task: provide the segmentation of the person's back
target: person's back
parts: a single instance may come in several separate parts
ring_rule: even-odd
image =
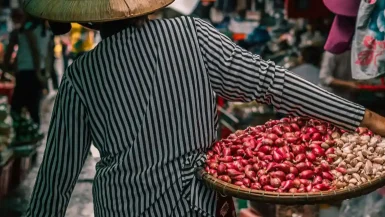
[[[354,95],[353,92],[355,88],[355,84],[353,81],[351,73],[351,51],[347,51],[341,54],[335,54],[325,51],[322,62],[320,73],[320,80],[323,87],[329,91],[346,99],[353,100]]]
[[[208,202],[215,200],[215,194],[200,181],[194,178],[195,174],[194,167],[202,166],[204,162],[204,149],[208,148],[216,138],[215,98],[199,47],[193,18],[179,18],[177,19],[152,21],[139,28],[134,27],[128,28],[103,40],[91,51],[77,59],[68,69],[63,78],[61,89],[70,91],[67,95],[58,95],[58,101],[62,97],[70,97],[69,104],[64,106],[78,114],[79,118],[73,120],[76,125],[89,124],[89,131],[69,131],[70,138],[77,138],[79,134],[86,135],[86,140],[77,142],[85,145],[91,138],[101,154],[101,160],[98,164],[93,189],[96,216],[180,216],[186,213],[199,214],[189,207],[195,207],[210,213],[214,213],[215,204]],[[85,156],[89,149],[81,146],[80,151]],[[84,104],[84,110],[76,107],[79,103]],[[80,123],[85,115],[88,123]],[[77,166],[81,162],[72,162]],[[68,148],[69,152],[75,151]],[[63,165],[65,171],[67,166]]]
[[[17,69],[20,71],[29,71],[34,70],[33,56],[31,54],[31,48],[29,44],[30,43],[25,32],[29,30],[32,31],[36,39],[36,43],[38,46],[38,50],[40,57],[40,65],[41,69],[45,69],[46,60],[47,56],[49,40],[49,33],[44,27],[42,23],[31,22],[27,22],[22,30],[19,30],[18,37],[17,65]]]

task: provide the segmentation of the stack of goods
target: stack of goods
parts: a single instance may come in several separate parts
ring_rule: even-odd
[[[7,97],[1,97],[0,100],[0,152],[1,152],[6,149],[7,146],[11,143],[13,135],[12,120],[11,116],[10,115],[10,109],[8,104],[7,103]]]
[[[28,143],[32,143],[40,141],[44,136],[39,130],[39,129],[38,125],[34,123],[31,119],[25,116],[21,116],[17,114],[13,114],[13,125],[16,135],[13,144],[16,145],[24,144]]]
[[[286,192],[295,193],[328,191],[355,187],[385,175],[385,169],[382,165],[385,161],[385,138],[375,135],[367,129],[360,128],[354,133],[349,133],[330,124],[321,121],[305,118],[297,117],[293,118],[284,118],[280,120],[272,120],[263,125],[248,128],[230,135],[228,138],[216,142],[211,150],[207,152],[207,165],[204,170],[211,175],[221,180],[243,188],[273,192]]]

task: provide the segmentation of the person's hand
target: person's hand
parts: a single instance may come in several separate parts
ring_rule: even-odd
[[[374,132],[374,133],[379,135],[385,137],[385,117],[383,117],[369,110],[366,110],[365,113],[364,117],[361,123],[361,127],[365,127]]]

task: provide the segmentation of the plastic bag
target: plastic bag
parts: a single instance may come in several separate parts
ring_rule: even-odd
[[[344,201],[340,210],[340,214],[339,217],[381,217],[385,216],[385,199],[383,191],[384,192],[385,188],[383,188],[371,193],[370,194]]]
[[[352,78],[359,80],[365,80],[374,78],[385,75],[385,1],[379,0],[375,2],[369,3],[368,0],[362,0],[360,5],[356,25],[356,29],[352,45]]]

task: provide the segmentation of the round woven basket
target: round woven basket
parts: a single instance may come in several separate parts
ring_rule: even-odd
[[[268,203],[288,205],[294,205],[317,204],[336,202],[356,197],[367,194],[385,185],[385,177],[381,177],[368,182],[357,187],[340,190],[336,190],[324,192],[308,193],[280,193],[257,190],[247,189],[225,182],[212,176],[203,170],[199,170],[197,176],[202,180],[212,189],[222,195],[231,196],[242,199],[259,202]]]

